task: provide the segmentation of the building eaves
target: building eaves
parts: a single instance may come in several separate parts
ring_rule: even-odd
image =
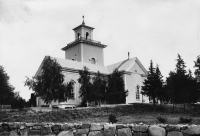
[[[71,30],[76,30],[82,27],[83,27],[93,30],[95,28],[88,26],[87,26],[83,24],[82,24],[78,26]]]
[[[90,45],[99,47],[104,48],[108,47],[107,46],[107,45],[102,44],[99,42],[97,42],[93,40],[83,40],[81,39],[79,40],[80,39],[76,40],[68,44],[66,45],[68,46],[63,47],[62,50],[65,51],[65,50],[70,48],[78,44],[79,43],[85,43]]]

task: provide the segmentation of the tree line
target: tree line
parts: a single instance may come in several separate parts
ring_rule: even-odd
[[[124,72],[119,71],[116,69],[109,75],[105,75],[101,74],[98,70],[98,72],[94,74],[90,73],[88,68],[86,67],[84,67],[84,69],[79,71],[79,73],[80,77],[79,77],[78,81],[80,84],[81,85],[79,93],[82,100],[82,104],[85,104],[89,102],[97,102],[98,105],[100,105],[102,101],[107,103],[108,104],[116,104],[125,103],[126,101],[126,97],[128,93],[128,90],[125,90],[124,86],[123,73]]]
[[[14,92],[14,88],[15,89],[9,82],[9,78],[10,78],[5,71],[3,66],[0,66],[0,105],[11,105],[11,108],[23,108],[28,106],[28,104],[21,96],[20,98],[19,92]]]
[[[186,66],[184,61],[178,53],[177,60],[176,58],[177,63],[174,71],[170,71],[168,76],[164,82],[159,66],[153,67],[153,61],[150,61],[150,65],[147,76],[142,87],[141,94],[148,96],[154,105],[158,102],[163,103],[182,104],[189,103],[194,104],[199,100],[200,96],[200,84],[199,80],[200,74],[200,56],[197,56],[197,60],[193,62],[195,70],[193,77],[191,70],[186,71]],[[106,75],[99,72],[95,73],[91,73],[87,67],[82,68],[84,69],[78,71],[79,75],[78,81],[80,86],[79,94],[83,105],[89,102],[95,102],[101,105],[101,102],[105,102],[110,104],[125,103],[126,97],[129,91],[124,89],[123,72],[116,69],[110,74]],[[27,86],[35,92],[31,95],[31,99],[29,100],[30,106],[35,106],[36,101],[35,100],[38,96],[42,98],[46,104],[52,101],[57,101],[61,102],[66,101],[71,97],[71,92],[73,89],[73,82],[64,82],[63,69],[58,62],[50,57],[46,57],[41,68],[40,73],[36,76],[31,78],[27,78],[25,82],[25,86]],[[27,106],[27,102],[18,95],[20,93],[14,92],[14,88],[9,82],[9,77],[2,66],[0,66],[0,104],[12,104],[13,107],[22,107]]]
[[[194,69],[195,67],[194,78],[190,69],[187,72],[185,63],[181,56],[178,54],[176,61],[177,62],[174,71],[170,71],[168,77],[166,77],[166,81],[164,83],[163,78],[163,77],[157,64],[156,69],[153,65],[153,61],[151,59],[147,78],[144,81],[144,86],[143,84],[141,93],[144,95],[148,96],[151,101],[152,101],[154,105],[159,101],[161,103],[172,103],[173,105],[173,112],[174,110],[174,105],[177,104],[183,104],[184,106],[184,111],[185,109],[185,104],[187,103],[194,104],[199,100],[200,96],[200,84],[199,80],[200,74],[200,56],[197,56],[197,60],[195,61],[194,62]]]

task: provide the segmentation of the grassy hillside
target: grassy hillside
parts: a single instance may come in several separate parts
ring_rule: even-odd
[[[200,124],[200,113],[199,106],[196,107],[196,111],[193,111],[192,107],[191,106],[187,106],[185,113],[180,105],[176,108],[175,113],[172,113],[172,106],[163,106],[157,105],[154,112],[154,110],[153,105],[149,104],[134,104],[132,105],[124,105],[113,107],[104,107],[98,108],[100,107],[92,108],[85,108],[70,110],[55,110],[47,112],[48,111],[39,111],[37,112],[30,109],[25,109],[20,112],[1,112],[0,115],[0,122],[55,122],[67,122],[76,123],[80,122],[84,123],[101,122],[108,122],[108,116],[111,114],[115,114],[118,120],[117,124],[118,123],[138,123],[142,122],[147,124],[158,123],[157,117],[159,116],[167,118],[167,123],[173,124],[177,124],[179,120],[179,117],[192,118],[192,123],[199,124]]]

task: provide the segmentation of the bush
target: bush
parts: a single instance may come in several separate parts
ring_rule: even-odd
[[[117,120],[115,115],[114,114],[110,114],[108,118],[108,122],[110,123],[111,121],[112,124],[117,122],[119,120]]]
[[[167,117],[163,116],[158,116],[157,119],[160,123],[166,123],[167,121]]]
[[[192,118],[188,118],[180,117],[179,119],[179,123],[191,123],[192,122]]]

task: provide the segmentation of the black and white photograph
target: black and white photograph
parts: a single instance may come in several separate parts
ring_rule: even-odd
[[[124,136],[191,136],[200,135],[200,0],[0,0],[0,136]]]

